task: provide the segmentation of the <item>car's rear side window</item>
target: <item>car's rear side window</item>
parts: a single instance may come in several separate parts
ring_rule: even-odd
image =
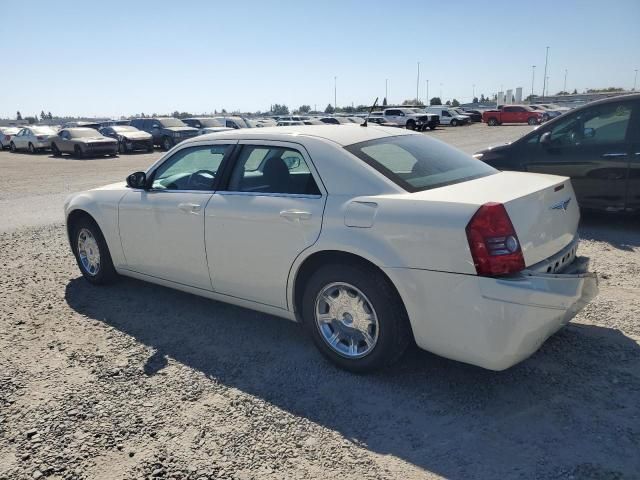
[[[412,192],[430,189],[466,181],[497,173],[495,169],[444,143],[421,135],[401,135],[399,136],[387,137],[346,146],[345,149],[377,170],[406,190]]]

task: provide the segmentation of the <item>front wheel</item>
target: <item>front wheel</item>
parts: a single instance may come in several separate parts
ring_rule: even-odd
[[[75,145],[77,146],[74,146],[74,154],[75,158],[79,159],[83,158],[83,152],[80,146],[79,145]]]
[[[17,151],[17,149],[13,141],[12,143],[11,141],[10,146],[10,150],[12,153],[16,153]]]
[[[113,265],[106,242],[98,225],[90,218],[85,216],[76,221],[72,228],[72,243],[73,251],[82,274],[86,280],[93,284],[97,285],[110,283],[117,278],[117,274]]]
[[[51,146],[53,156],[56,157],[60,157],[62,156],[62,152],[59,149],[55,143],[54,142]]]
[[[162,145],[164,150],[166,151],[170,150],[173,146],[174,145],[173,141],[170,137],[166,136],[163,138]]]
[[[454,127],[458,126],[458,121],[456,119],[452,119],[450,123],[451,126]]]
[[[126,143],[127,142],[123,139],[118,142],[118,153],[128,153],[128,149]]]
[[[537,119],[533,117],[530,117],[528,120],[528,124],[534,126],[532,125],[537,125],[538,123]]]
[[[413,120],[409,120],[406,124],[406,128],[410,130],[415,130],[416,126],[415,122]]]
[[[410,339],[410,327],[404,307],[397,293],[383,274],[372,268],[356,264],[348,265],[329,264],[318,269],[311,277],[306,285],[303,298],[302,313],[305,325],[321,353],[339,367],[357,373],[369,372],[389,365],[398,359],[407,347]]]
[[[497,126],[498,124],[498,122],[496,118],[490,118],[487,122],[488,126]]]
[[[435,130],[436,128],[436,126],[434,125],[432,125],[430,126],[429,127],[430,130]]]

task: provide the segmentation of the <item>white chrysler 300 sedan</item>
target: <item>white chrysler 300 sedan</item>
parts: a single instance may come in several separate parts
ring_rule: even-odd
[[[65,204],[69,240],[82,274],[92,284],[104,284],[121,274],[302,322],[322,353],[341,367],[360,372],[382,367],[398,358],[413,338],[419,347],[445,357],[496,370],[505,369],[528,357],[597,293],[596,276],[586,272],[586,259],[576,257],[579,210],[569,178],[546,175],[498,171],[426,135],[392,128],[353,125],[284,127],[236,130],[205,135],[178,144],[145,172],[132,173],[127,181],[71,195]]]

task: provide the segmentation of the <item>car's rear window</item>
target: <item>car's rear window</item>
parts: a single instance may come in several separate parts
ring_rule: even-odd
[[[345,149],[377,170],[406,190],[412,192],[430,189],[462,182],[497,173],[495,169],[480,161],[440,141],[418,134],[387,137],[346,146]]]

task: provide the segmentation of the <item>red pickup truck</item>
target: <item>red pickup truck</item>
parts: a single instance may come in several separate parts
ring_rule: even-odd
[[[482,121],[486,123],[490,126],[494,126],[506,123],[526,123],[530,125],[536,125],[542,123],[544,120],[544,112],[536,111],[525,105],[503,105],[494,110],[488,110],[483,112]]]

